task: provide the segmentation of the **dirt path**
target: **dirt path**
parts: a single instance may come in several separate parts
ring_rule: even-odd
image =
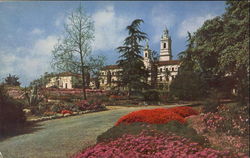
[[[90,145],[93,145],[96,141],[96,137],[108,129],[112,127],[118,118],[132,111],[140,109],[151,108],[157,108],[152,106],[150,107],[131,107],[127,108],[119,107],[106,111],[87,114],[60,119],[46,121],[38,123],[39,129],[32,132],[26,134],[20,135],[6,139],[0,142],[0,151],[4,158],[66,158],[73,154]],[[164,107],[170,107],[169,105]]]

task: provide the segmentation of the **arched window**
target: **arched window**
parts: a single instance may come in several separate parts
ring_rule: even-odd
[[[162,81],[162,76],[160,76],[160,81]]]
[[[147,53],[145,53],[145,57],[147,57]]]
[[[172,71],[174,71],[174,68],[172,68]]]
[[[162,72],[162,68],[160,68],[160,72]]]
[[[166,43],[164,43],[163,48],[166,48]]]

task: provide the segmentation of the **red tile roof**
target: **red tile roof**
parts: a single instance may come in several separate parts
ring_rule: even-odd
[[[112,69],[119,69],[119,66],[117,65],[109,65],[105,66],[102,68],[103,70]]]

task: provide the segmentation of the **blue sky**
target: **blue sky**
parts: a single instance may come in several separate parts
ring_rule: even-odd
[[[32,2],[0,2],[0,79],[5,78],[9,73],[19,76],[22,86],[28,85],[30,81],[34,80],[44,73],[53,71],[50,66],[51,56],[51,51],[59,36],[61,36],[64,28],[63,25],[66,21],[68,13],[69,13],[78,7],[80,3],[83,5],[88,15],[91,16],[95,24],[95,40],[93,43],[93,49],[92,54],[97,55],[101,54],[107,57],[106,64],[114,64],[118,58],[119,54],[114,49],[121,45],[127,34],[125,27],[131,23],[135,19],[142,18],[144,21],[140,29],[148,34],[150,48],[159,52],[160,43],[160,39],[163,29],[167,26],[172,39],[172,51],[175,60],[179,52],[185,50],[187,31],[194,32],[202,25],[204,21],[223,14],[226,6],[224,1],[215,1],[211,2],[207,1],[182,1],[177,2],[171,1],[160,1],[156,2],[146,1],[125,1],[121,2],[109,1],[77,2],[62,1]]]

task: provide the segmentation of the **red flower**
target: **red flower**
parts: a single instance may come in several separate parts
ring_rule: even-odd
[[[72,111],[68,110],[63,110],[62,109],[61,114],[72,114]]]
[[[153,124],[162,124],[167,123],[174,120],[177,121],[181,122],[179,123],[184,123],[186,122],[184,118],[192,115],[197,115],[198,113],[198,112],[189,107],[175,107],[173,108],[168,108],[170,109],[163,108],[151,109],[135,111],[128,114],[122,117],[116,122],[116,126],[122,123],[128,124],[136,122],[143,122]]]
[[[171,109],[171,111],[180,115],[183,117],[187,117],[193,115],[198,115],[198,112],[190,107],[183,106],[181,107],[177,107],[169,108],[170,111]]]

